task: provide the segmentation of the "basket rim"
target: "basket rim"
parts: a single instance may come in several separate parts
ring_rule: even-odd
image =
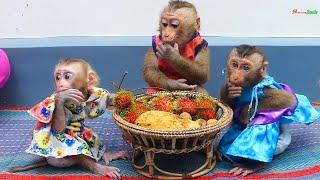
[[[164,94],[185,95],[200,95],[198,94],[211,98],[222,110],[222,116],[219,118],[218,123],[212,124],[214,125],[209,125],[199,128],[194,129],[178,130],[164,130],[152,129],[139,126],[135,124],[130,123],[125,120],[114,110],[113,111],[112,115],[114,120],[118,126],[127,130],[131,132],[135,132],[137,134],[152,135],[168,137],[177,136],[177,137],[182,136],[196,136],[200,134],[204,135],[210,133],[214,131],[218,131],[229,125],[232,120],[233,115],[233,111],[232,110],[229,106],[210,96],[202,93],[197,92],[183,91],[176,91],[172,92],[160,91],[161,92],[150,93],[154,95]],[[144,95],[139,95],[136,97],[142,97],[146,95]]]

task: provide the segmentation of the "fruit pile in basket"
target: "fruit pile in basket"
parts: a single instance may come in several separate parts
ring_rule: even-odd
[[[216,123],[216,105],[212,98],[201,94],[197,94],[192,96],[180,96],[169,93],[159,93],[146,95],[137,98],[131,91],[121,89],[116,95],[114,99],[115,112],[120,115],[125,120],[131,123],[147,128],[165,130],[179,130],[200,128],[200,127]]]

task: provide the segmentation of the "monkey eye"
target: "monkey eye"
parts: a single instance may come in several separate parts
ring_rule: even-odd
[[[234,68],[238,68],[238,64],[236,62],[232,62],[232,67]]]
[[[180,25],[174,24],[172,24],[173,29],[174,28],[176,28]]]
[[[177,28],[179,25],[179,21],[177,20],[173,20],[172,19],[171,24],[173,28]]]
[[[162,20],[161,18],[161,23],[163,26],[167,26],[168,24],[168,23],[167,19],[163,18]]]
[[[64,76],[64,78],[68,80],[69,79],[71,78],[71,74],[70,73],[66,73]]]
[[[162,23],[162,26],[167,27],[168,25],[168,23]]]
[[[249,65],[244,65],[243,68],[243,70],[248,71],[249,71],[250,68]]]
[[[57,80],[55,81],[59,81],[61,78],[61,76],[60,75],[56,75],[55,79]]]

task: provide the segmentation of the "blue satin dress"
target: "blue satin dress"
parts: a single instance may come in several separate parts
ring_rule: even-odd
[[[320,113],[314,108],[312,106],[306,96],[297,94],[294,93],[288,85],[275,82],[273,78],[267,75],[262,81],[251,89],[244,91],[236,101],[236,105],[240,108],[234,110],[233,123],[221,140],[219,144],[218,149],[223,155],[233,162],[238,162],[244,159],[242,158],[264,162],[271,162],[276,150],[280,132],[280,124],[289,124],[295,121],[304,124],[309,124],[320,118]],[[256,111],[259,103],[259,99],[266,97],[263,91],[264,88],[274,88],[287,91],[295,95],[297,101],[293,106],[283,109]],[[249,108],[253,108],[254,112],[250,119],[249,124],[245,127],[241,126],[236,120],[240,113],[242,108],[249,104]]]

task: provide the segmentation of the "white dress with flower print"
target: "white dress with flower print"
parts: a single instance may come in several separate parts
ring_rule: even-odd
[[[100,140],[97,134],[90,128],[84,125],[84,119],[88,118],[92,119],[97,117],[104,113],[107,105],[110,99],[107,91],[103,89],[95,87],[93,92],[90,96],[87,101],[76,105],[72,103],[65,102],[65,109],[69,116],[67,123],[67,127],[63,133],[59,133],[51,128],[51,120],[53,112],[55,108],[55,93],[29,110],[30,115],[37,119],[38,121],[34,129],[31,144],[26,152],[46,157],[62,158],[67,156],[83,154],[92,158],[98,161],[102,156],[105,151],[105,147]]]

